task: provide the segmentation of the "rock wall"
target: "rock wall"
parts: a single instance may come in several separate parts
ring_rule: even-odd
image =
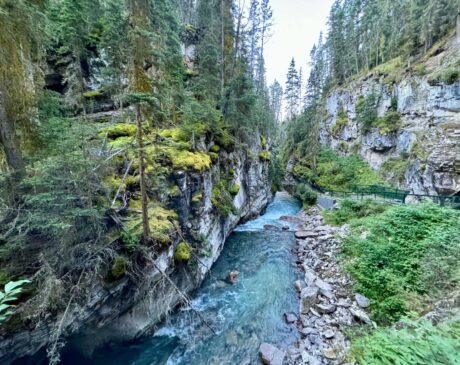
[[[376,170],[380,169],[384,163],[391,159],[404,163],[404,177],[399,182],[401,186],[417,194],[455,194],[460,192],[460,80],[448,85],[440,81],[433,82],[430,76],[418,76],[407,74],[400,81],[389,83],[383,74],[373,74],[331,92],[326,99],[326,117],[320,132],[321,143],[329,146],[343,154],[358,153]],[[401,118],[401,126],[397,132],[383,132],[377,128],[364,133],[356,120],[356,105],[359,99],[374,93],[378,98],[378,116],[382,117],[395,103]],[[342,109],[348,117],[348,123],[341,128],[334,128]],[[427,65],[435,70],[437,65],[445,55],[441,53],[428,60]],[[458,57],[460,52],[454,45],[450,45],[451,50],[449,57]]]
[[[20,358],[33,356],[44,357],[44,351],[56,338],[56,331],[62,319],[60,339],[80,348],[82,352],[90,353],[97,347],[110,341],[122,341],[131,340],[152,332],[157,324],[172,310],[184,302],[176,287],[188,294],[197,289],[223,249],[225,240],[239,222],[260,214],[272,198],[271,187],[268,176],[268,162],[262,160],[257,157],[262,150],[260,143],[260,136],[256,133],[252,147],[248,151],[220,152],[219,163],[214,164],[211,170],[200,173],[177,171],[171,177],[179,188],[179,193],[168,204],[178,212],[184,236],[201,236],[206,243],[206,250],[197,251],[197,268],[190,265],[174,263],[174,245],[159,254],[151,265],[136,277],[126,277],[120,281],[112,284],[105,283],[102,279],[90,288],[83,288],[87,293],[84,301],[76,300],[71,303],[65,316],[61,313],[52,319],[45,319],[32,327],[9,334],[4,333],[0,335],[0,363],[9,364]],[[240,188],[233,201],[237,212],[224,217],[217,212],[211,201],[213,188],[223,170],[233,168],[234,183],[239,184]],[[192,199],[199,195],[201,200]]]

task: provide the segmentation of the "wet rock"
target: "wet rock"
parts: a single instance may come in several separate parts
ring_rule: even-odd
[[[360,294],[356,294],[355,297],[355,299],[359,307],[363,308],[367,308],[370,306],[370,302],[369,299],[364,296]]]
[[[250,357],[246,357],[239,365],[251,365],[251,359]]]
[[[297,317],[294,313],[288,312],[289,313],[284,313],[284,316],[286,323],[291,324],[297,322]]]
[[[262,343],[260,346],[259,351],[263,364],[268,365],[283,365],[283,363],[285,356],[285,352],[270,344],[266,343]]]
[[[233,272],[230,272],[228,276],[228,280],[231,284],[235,284],[237,281],[238,275],[239,277],[240,272],[236,271],[231,271]]]
[[[286,225],[285,224],[282,228],[282,230],[287,231],[291,228],[290,227]]]
[[[264,225],[264,229],[267,230],[276,230],[276,231],[280,230],[280,228],[274,225],[266,224],[268,225]]]
[[[335,305],[331,304],[317,304],[315,307],[315,308],[319,313],[324,314],[331,314],[336,311],[337,307]]]
[[[296,290],[296,291],[300,293],[302,290],[302,284],[300,280],[298,280],[294,282],[294,287]]]
[[[355,308],[349,308],[350,313],[352,314],[354,318],[363,322],[367,324],[372,324],[372,322],[368,315],[367,315],[363,310]]]
[[[317,287],[308,287],[303,289],[302,289],[301,293],[300,312],[300,313],[307,314],[310,309],[313,305],[317,303],[317,299],[318,293],[319,291]]]

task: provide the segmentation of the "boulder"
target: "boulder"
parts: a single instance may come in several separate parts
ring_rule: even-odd
[[[235,271],[231,271],[228,276],[228,280],[231,284],[235,284],[240,273],[241,272]]]
[[[337,358],[337,356],[335,352],[332,348],[327,348],[323,350],[324,357],[326,357],[328,359],[333,360]]]
[[[319,291],[317,287],[308,287],[303,289],[302,289],[301,293],[300,312],[300,313],[304,314],[308,313],[310,309],[313,305],[317,303],[317,298]]]
[[[319,313],[324,314],[330,314],[336,311],[337,307],[335,305],[331,304],[317,304],[316,307],[316,309]]]
[[[298,280],[294,282],[294,287],[296,290],[296,291],[300,293],[302,290],[302,282],[299,280]]]
[[[268,365],[282,365],[285,357],[285,352],[270,344],[266,343],[262,343],[260,346],[259,351],[263,364]]]
[[[363,310],[355,308],[349,308],[350,313],[352,314],[354,318],[363,322],[367,324],[372,324],[372,322],[368,315],[367,315]]]
[[[297,317],[294,313],[288,312],[289,313],[284,313],[284,316],[286,323],[291,324],[297,322]]]
[[[359,307],[363,308],[367,308],[370,306],[370,302],[368,298],[360,294],[356,294],[355,297],[355,299]]]
[[[317,232],[305,231],[298,231],[295,233],[295,237],[298,239],[315,238],[319,235],[318,234]]]

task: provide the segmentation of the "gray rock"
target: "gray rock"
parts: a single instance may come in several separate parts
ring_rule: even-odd
[[[323,350],[323,352],[324,356],[328,359],[333,360],[337,358],[337,356],[333,348],[327,348]]]
[[[355,299],[359,307],[363,308],[367,308],[370,306],[370,302],[369,299],[364,296],[360,294],[356,294],[355,297]]]
[[[314,284],[321,290],[325,292],[330,292],[333,290],[331,285],[327,283],[319,278],[317,278]]]
[[[298,231],[295,233],[295,237],[298,239],[314,238],[318,237],[318,233],[317,232],[307,231]]]
[[[324,337],[327,339],[330,339],[334,337],[335,336],[335,332],[334,331],[329,329],[330,330],[326,330],[324,333]]]
[[[286,323],[291,324],[297,322],[297,317],[294,313],[288,312],[290,313],[284,313],[284,316]]]
[[[270,344],[266,343],[262,343],[260,346],[259,351],[263,364],[268,365],[283,365],[283,363],[285,356],[285,352]]]
[[[315,307],[318,312],[322,314],[330,314],[336,311],[337,307],[335,305],[331,304],[317,304]]]
[[[357,319],[367,324],[372,324],[372,322],[368,315],[362,310],[357,308],[349,308],[350,313]]]
[[[301,293],[300,312],[301,313],[306,314],[315,303],[317,303],[317,298],[319,291],[317,287],[308,287],[303,289],[302,289]]]

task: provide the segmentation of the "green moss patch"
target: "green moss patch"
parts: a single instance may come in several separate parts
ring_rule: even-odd
[[[259,153],[259,158],[264,161],[270,161],[271,157],[270,152],[265,150]]]
[[[127,259],[123,256],[117,256],[114,261],[111,268],[111,277],[114,279],[119,279],[121,278],[125,275],[127,267]]]
[[[120,123],[100,130],[99,135],[104,138],[106,134],[109,139],[116,139],[120,137],[131,137],[135,136],[136,132],[136,127],[134,124],[124,123]]]
[[[236,184],[233,184],[229,190],[230,194],[234,196],[238,194],[240,190],[240,185],[235,183]]]
[[[180,242],[176,247],[174,253],[174,258],[175,262],[187,262],[189,261],[191,257],[191,253],[192,249],[190,245],[189,244],[185,242]]]
[[[199,172],[209,169],[211,166],[211,157],[207,154],[203,152],[194,152],[183,150],[179,150],[172,148],[167,148],[166,152],[175,170],[191,170]]]

